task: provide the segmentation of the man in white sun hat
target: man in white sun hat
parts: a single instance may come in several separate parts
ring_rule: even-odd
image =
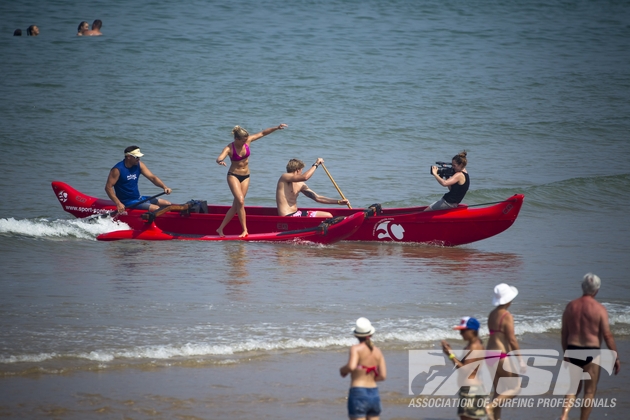
[[[617,351],[615,340],[610,330],[607,309],[595,299],[601,285],[601,279],[596,275],[588,272],[584,277],[582,283],[583,296],[572,301],[566,306],[562,319],[561,339],[563,350],[600,350],[602,338],[611,351]],[[600,365],[592,362],[594,357],[588,357],[584,360],[573,358],[564,359],[581,368],[583,373],[588,373],[592,379],[581,381],[578,387],[577,394],[583,389],[584,393],[583,397],[585,401],[594,399],[600,372]],[[594,405],[585,403],[581,408],[581,419],[588,419]],[[561,420],[567,419],[572,404],[564,404]],[[613,369],[614,373],[618,374],[620,367],[620,361],[617,356]],[[575,399],[577,395],[567,395],[565,401]]]
[[[382,352],[370,342],[375,330],[367,318],[362,317],[357,320],[353,333],[359,340],[359,344],[353,345],[350,349],[348,362],[340,368],[340,373],[343,378],[351,373],[351,386],[349,393],[347,406],[349,419],[365,419],[378,420],[381,412],[381,403],[376,381],[385,381],[387,372],[385,360]]]
[[[504,401],[515,397],[519,389],[501,390],[497,391],[497,384],[501,377],[517,377],[514,357],[508,357],[509,352],[520,349],[514,331],[514,320],[512,314],[507,310],[518,293],[517,287],[502,283],[495,286],[492,304],[496,307],[489,315],[488,319],[489,337],[486,348],[488,356],[487,363],[492,364],[498,363],[493,385],[494,390],[490,404],[486,407],[488,418],[492,420],[501,418],[501,405]],[[525,373],[525,362],[519,354],[520,373]],[[511,367],[506,370],[505,363],[511,363]]]

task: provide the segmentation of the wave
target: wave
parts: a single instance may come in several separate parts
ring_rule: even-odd
[[[68,220],[64,219],[50,220],[44,218],[26,219],[4,218],[0,220],[0,236],[15,237],[22,237],[52,240],[77,239],[83,239],[94,240],[100,234],[122,229],[130,229],[126,223],[114,220],[110,218],[96,218],[89,221],[82,219],[76,219]]]
[[[214,345],[203,343],[188,343],[180,345],[141,346],[125,350],[102,350],[86,352],[58,353],[46,353],[0,357],[0,364],[38,363],[56,360],[58,361],[81,360],[96,362],[126,362],[150,360],[168,360],[195,357],[224,356],[256,352],[307,349],[324,349],[332,347],[344,347],[357,343],[353,337],[338,338],[329,337],[311,340],[301,338],[278,341],[251,340],[231,345]]]
[[[630,174],[615,175],[582,177],[573,178],[540,185],[532,185],[518,188],[508,187],[470,190],[467,194],[464,203],[471,205],[502,200],[514,194],[525,194],[525,206],[540,209],[565,210],[582,210],[600,212],[605,207],[630,206]]]
[[[155,363],[170,364],[184,364],[225,363],[229,359],[231,363],[238,363],[238,359],[247,359],[255,355],[262,355],[269,352],[325,350],[333,350],[347,347],[356,343],[356,339],[347,331],[340,331],[338,325],[334,334],[324,335],[324,331],[332,329],[332,325],[320,324],[309,335],[321,335],[313,338],[294,337],[290,338],[281,338],[282,334],[292,333],[300,327],[296,325],[290,328],[266,325],[256,327],[237,338],[228,339],[222,344],[203,342],[191,342],[180,344],[168,344],[135,346],[127,348],[103,349],[87,351],[53,352],[4,356],[0,356],[0,375],[12,374],[10,365],[23,365],[15,369],[32,369],[33,365],[44,367],[49,371],[57,371],[64,368],[82,366],[103,368],[114,367],[121,365],[143,365]],[[430,318],[421,320],[409,318],[410,319],[386,319],[378,321],[378,326],[374,341],[384,349],[407,349],[411,346],[422,348],[433,346],[437,341],[460,339],[459,332],[452,330],[452,326],[457,323],[457,319]],[[554,307],[541,314],[533,316],[515,314],[515,331],[518,336],[529,334],[559,333],[561,326],[561,308]],[[630,331],[630,305],[605,303],[613,332],[617,336],[627,336]],[[242,339],[242,337],[263,331],[271,331],[267,336],[256,339]],[[483,338],[488,336],[487,327],[482,327],[479,334]],[[481,324],[485,326],[488,319],[479,319]]]

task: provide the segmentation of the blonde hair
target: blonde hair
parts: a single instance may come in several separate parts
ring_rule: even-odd
[[[248,131],[245,129],[237,125],[233,128],[232,133],[234,136],[234,138],[243,139],[247,139],[249,135]]]
[[[467,152],[464,150],[452,158],[458,165],[463,165],[464,168],[467,164],[467,160],[466,155],[467,157]]]
[[[296,159],[291,159],[288,163],[286,167],[287,173],[291,173],[296,171],[305,167],[305,165],[303,161]]]
[[[370,350],[371,351],[373,351],[373,347],[374,347],[370,336],[366,337],[357,337],[359,341],[359,342],[363,343],[363,341]]]

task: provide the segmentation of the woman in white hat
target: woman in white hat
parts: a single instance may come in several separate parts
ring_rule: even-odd
[[[367,419],[378,420],[381,412],[380,398],[376,382],[386,380],[386,364],[382,352],[370,340],[375,331],[369,320],[363,317],[356,320],[356,326],[353,332],[360,342],[350,347],[348,363],[340,368],[340,375],[344,377],[351,373],[351,386],[348,397],[348,414],[350,419]]]
[[[519,350],[514,330],[514,320],[512,315],[508,310],[514,298],[518,295],[518,291],[516,287],[502,283],[494,287],[494,296],[492,302],[496,308],[491,311],[488,319],[489,337],[488,342],[486,347],[488,356],[486,360],[487,364],[491,367],[498,363],[493,385],[494,390],[493,399],[487,408],[489,420],[500,419],[501,415],[501,405],[502,401],[512,398],[516,395],[517,389],[503,390],[500,396],[497,390],[497,383],[501,377],[513,377],[518,376],[514,363],[507,355],[512,351]],[[518,358],[521,368],[521,372],[524,372],[525,363],[519,354]],[[511,363],[513,367],[506,369],[505,362]]]

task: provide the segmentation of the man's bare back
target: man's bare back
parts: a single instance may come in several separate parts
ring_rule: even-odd
[[[305,182],[291,182],[292,174],[287,174],[282,175],[278,181],[276,192],[276,201],[279,215],[288,215],[297,211],[297,199],[302,187],[305,186]]]
[[[601,349],[602,338],[609,350],[617,352],[615,341],[610,329],[607,309],[595,299],[601,285],[600,277],[588,272],[584,277],[582,284],[583,296],[570,302],[566,307],[562,317],[561,341],[563,350],[580,350]],[[593,357],[585,359],[571,359],[568,355],[565,360],[579,367],[591,379],[581,380],[581,376],[577,378],[579,384],[576,393],[565,396],[561,419],[568,420],[569,412],[573,404],[566,403],[576,397],[583,388],[583,397],[585,401],[590,401],[595,397],[600,371],[600,364],[592,363]],[[589,403],[581,406],[581,419],[588,419],[590,415],[594,405]],[[618,374],[620,367],[620,361],[617,354],[613,369],[614,374]]]
[[[84,31],[82,35],[85,36],[101,36],[102,34],[100,30],[102,26],[102,21],[98,19],[93,22],[91,30]]]
[[[596,301],[594,297],[589,295],[585,295],[570,302],[566,308],[563,317],[563,329],[566,328],[566,344],[584,347],[601,347],[601,341],[605,332],[609,332],[607,311],[603,305]]]

